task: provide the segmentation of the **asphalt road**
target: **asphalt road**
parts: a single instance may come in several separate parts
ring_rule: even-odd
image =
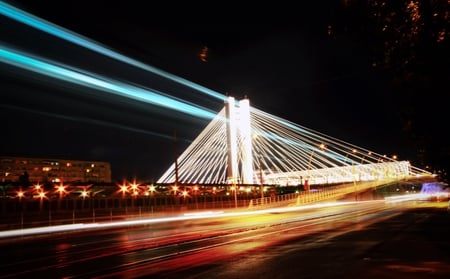
[[[252,253],[233,261],[228,262],[208,271],[209,278],[240,278],[246,279],[283,278],[356,278],[373,279],[377,278],[414,279],[426,279],[450,278],[450,215],[447,209],[447,202],[421,203],[415,208],[405,211],[399,215],[371,225],[360,230],[356,226],[354,231],[333,237],[326,232],[295,240],[272,247],[262,253]],[[186,276],[186,278],[208,278],[205,273],[201,276]],[[183,273],[189,275],[189,270]]]
[[[450,241],[450,215],[447,209],[447,202],[414,202],[397,205],[362,203],[312,209],[302,212],[275,212],[267,214],[161,223],[139,227],[110,228],[96,233],[55,235],[45,239],[38,238],[4,242],[0,245],[2,251],[0,269],[0,278],[28,278],[32,275],[49,278],[239,278],[247,279],[282,278],[434,278],[450,278]]]

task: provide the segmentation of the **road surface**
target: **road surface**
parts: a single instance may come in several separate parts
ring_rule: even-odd
[[[0,258],[1,278],[112,278],[330,278],[450,278],[450,216],[447,210],[447,202],[412,202],[387,204],[384,200],[312,207],[291,207],[263,212],[227,213],[213,212],[202,217],[194,216],[152,223],[130,223],[94,229],[60,232],[45,236],[37,235],[0,239],[0,248],[3,252]]]

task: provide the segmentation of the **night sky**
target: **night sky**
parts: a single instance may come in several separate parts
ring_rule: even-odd
[[[414,166],[435,171],[448,170],[450,156],[447,117],[450,68],[449,42],[450,38],[450,4],[446,1],[309,1],[319,3],[288,6],[248,8],[215,2],[192,6],[181,6],[176,1],[158,5],[145,1],[10,1],[6,2],[48,21],[91,39],[122,54],[222,94],[240,98],[248,97],[252,106],[300,125],[382,154],[397,155],[400,160],[410,160]],[[0,148],[1,155],[107,161],[112,165],[113,179],[120,181],[124,178],[156,181],[174,161],[174,149],[181,153],[208,124],[208,120],[56,80],[0,63],[0,116],[3,121]],[[147,72],[126,65],[26,26],[0,15],[0,45],[43,57],[105,76],[109,78],[159,90],[164,93],[218,112],[225,104],[220,100]]]

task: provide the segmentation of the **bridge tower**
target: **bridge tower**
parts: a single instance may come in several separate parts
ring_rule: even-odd
[[[252,139],[250,112],[250,104],[248,99],[246,98],[238,102],[232,97],[228,97],[225,103],[226,126],[227,144],[227,153],[228,157],[227,166],[227,172],[228,180],[234,184],[236,183],[247,184],[253,184],[253,174]]]

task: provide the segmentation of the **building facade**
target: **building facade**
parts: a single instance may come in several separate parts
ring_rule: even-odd
[[[20,182],[23,178],[30,182],[52,182],[56,183],[61,182],[67,183],[78,182],[90,182],[111,183],[111,167],[109,162],[95,161],[86,161],[62,159],[42,158],[0,156],[0,182]]]

